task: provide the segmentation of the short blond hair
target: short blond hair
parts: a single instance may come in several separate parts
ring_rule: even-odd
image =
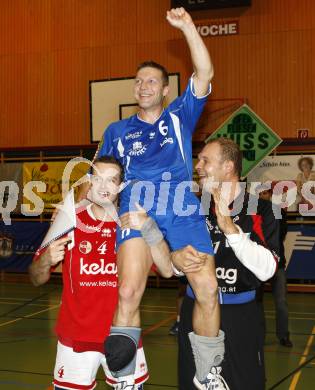
[[[239,177],[241,177],[242,167],[242,153],[238,144],[233,141],[232,139],[224,137],[220,137],[218,138],[212,139],[206,144],[211,144],[216,143],[220,146],[221,152],[221,160],[222,162],[227,161],[232,161],[234,164],[234,173]]]

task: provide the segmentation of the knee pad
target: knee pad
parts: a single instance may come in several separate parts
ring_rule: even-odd
[[[108,367],[114,377],[119,377],[133,375],[135,371],[137,350],[141,332],[141,328],[135,327],[128,327],[112,326],[111,329],[110,334],[106,340],[104,345],[107,362]]]
[[[119,371],[128,365],[133,359],[136,354],[137,350],[137,345],[134,339],[127,335],[119,334],[114,334],[108,336],[104,344],[105,350],[106,361],[108,367],[111,372],[115,372]]]

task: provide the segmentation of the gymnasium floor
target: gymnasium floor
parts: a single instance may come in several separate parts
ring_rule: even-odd
[[[11,390],[36,389],[46,390],[51,389],[51,374],[54,362],[56,341],[53,332],[53,328],[58,309],[61,289],[61,285],[49,284],[40,288],[36,288],[25,282],[1,282],[0,307],[0,341],[1,345],[0,362],[0,389]],[[267,384],[267,389],[290,390],[315,390],[315,304],[314,295],[290,293],[288,297],[289,301],[291,335],[294,346],[291,350],[277,345],[274,330],[274,311],[270,293],[265,293],[265,304],[267,324],[267,333],[265,350],[266,354]],[[144,335],[144,344],[150,371],[150,378],[145,388],[149,390],[165,390],[177,388],[176,369],[176,359],[177,351],[175,338],[168,335],[168,330],[175,317],[175,289],[166,289],[148,288],[141,306]],[[99,383],[98,388],[107,388],[103,384]],[[98,377],[101,381],[102,375],[100,371]],[[302,370],[297,370],[301,364]]]

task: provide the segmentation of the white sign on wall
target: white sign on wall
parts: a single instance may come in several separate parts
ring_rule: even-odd
[[[235,35],[239,33],[239,24],[238,20],[228,21],[223,21],[225,20],[221,21],[217,21],[198,23],[197,26],[197,30],[202,37],[211,37],[220,36],[231,35]]]
[[[127,117],[136,113],[137,111],[137,105],[133,95],[134,77],[130,78],[105,80],[96,80],[90,82],[90,92],[91,106],[90,110],[91,120],[91,142],[98,142],[102,138],[104,131],[110,123]],[[166,106],[176,98],[179,94],[179,74],[169,74],[169,80],[170,92],[165,101]]]

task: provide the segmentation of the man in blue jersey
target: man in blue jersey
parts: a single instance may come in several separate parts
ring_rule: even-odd
[[[143,63],[138,67],[134,87],[134,95],[139,107],[138,114],[110,125],[106,130],[96,156],[112,155],[124,165],[125,180],[128,184],[121,193],[120,214],[133,212],[136,202],[140,203],[157,224],[172,251],[179,251],[188,245],[193,245],[185,254],[183,269],[196,296],[194,311],[194,331],[189,335],[196,362],[196,387],[200,389],[209,389],[210,383],[218,389],[224,388],[220,378],[212,368],[221,364],[224,352],[224,334],[219,329],[219,307],[217,299],[217,286],[212,247],[199,201],[192,191],[192,135],[210,92],[210,82],[213,76],[213,68],[208,51],[197,30],[189,14],[181,7],[167,12],[166,18],[170,25],[182,31],[190,50],[194,71],[183,94],[167,107],[163,109],[163,101],[169,90],[167,73],[164,67],[152,61]],[[119,288],[119,300],[110,335],[106,342],[106,355],[109,368],[118,376],[129,375],[134,369],[135,361],[134,356],[141,330],[140,325],[139,305],[145,288],[148,274],[152,265],[152,258],[149,247],[155,245],[161,238],[159,231],[154,235],[151,228],[149,237],[143,238],[139,232],[124,224],[117,234]],[[196,263],[200,263],[200,271],[191,272]]]

